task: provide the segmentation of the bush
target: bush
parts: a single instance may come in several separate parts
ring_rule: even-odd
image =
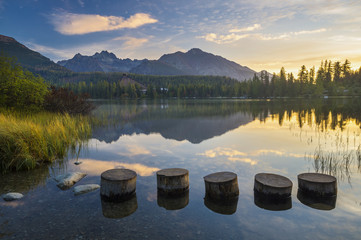
[[[68,113],[73,115],[76,114],[88,114],[94,109],[94,105],[88,101],[89,95],[87,94],[77,95],[73,92],[67,89],[63,88],[57,88],[52,86],[50,91],[45,97],[44,105],[44,109],[53,112]]]
[[[0,107],[12,108],[25,110],[30,109],[41,109],[45,96],[48,92],[48,87],[43,78],[38,76],[34,76],[31,72],[24,70],[19,66],[12,59],[0,56]]]

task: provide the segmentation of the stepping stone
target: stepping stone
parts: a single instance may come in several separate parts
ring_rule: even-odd
[[[292,188],[293,185],[291,181],[287,178],[283,176],[275,174],[267,173],[259,173],[255,175],[254,190],[261,195],[267,196],[271,198],[286,198],[291,196]]]
[[[335,196],[337,193],[337,180],[334,176],[318,173],[303,173],[298,175],[298,188],[306,194],[309,194],[315,196]]]
[[[11,201],[18,200],[24,197],[23,194],[15,192],[11,192],[3,195],[3,199],[6,201]]]
[[[105,200],[112,201],[120,201],[125,200],[131,197],[135,193],[136,189],[136,183],[137,173],[129,169],[112,169],[106,171],[101,174],[101,181],[100,194]]]
[[[71,172],[64,175],[60,175],[55,178],[55,179],[58,183],[57,185],[60,189],[65,190],[70,188],[76,183],[86,176],[87,174],[79,172]]]
[[[216,172],[218,173],[213,173],[208,175],[204,177],[205,185],[206,197],[209,197],[210,199],[219,200],[227,200],[238,197],[239,193],[238,183],[237,178],[237,174],[236,174],[232,172]]]
[[[87,184],[85,185],[81,185],[74,187],[74,189],[73,190],[75,195],[78,195],[90,192],[95,190],[101,187],[99,186],[101,185],[95,184]]]
[[[166,195],[175,196],[181,194],[189,190],[189,173],[187,169],[177,168],[167,168],[169,169],[164,169],[157,171],[156,176],[157,174],[157,188],[159,193],[162,194]]]

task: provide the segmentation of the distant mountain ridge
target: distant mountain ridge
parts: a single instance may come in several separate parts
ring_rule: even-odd
[[[194,48],[185,53],[180,51],[173,53],[163,55],[157,60],[150,60],[146,59],[140,60],[122,59],[118,59],[114,54],[107,51],[103,51],[100,53],[96,53],[92,56],[84,56],[78,53],[72,59],[59,61],[58,64],[76,72],[94,72],[98,71],[105,72],[127,72],[148,75],[202,75],[225,76],[242,81],[250,79],[254,76],[254,74],[260,75],[261,74],[245,66],[242,66],[232,61],[230,61],[220,56],[205,52],[198,48]]]
[[[117,58],[114,54],[107,51],[103,51],[99,53],[96,53],[92,56],[84,56],[78,53],[72,59],[59,61],[57,63],[62,66],[66,68],[75,72],[127,72],[141,64],[143,60],[132,60],[128,58],[126,59],[121,59]]]
[[[0,35],[0,54],[4,54],[6,56],[11,57],[15,57],[20,65],[34,72],[37,72],[46,69],[46,70],[69,71],[65,68],[60,66],[41,54],[30,49],[15,40],[14,38],[2,35]]]

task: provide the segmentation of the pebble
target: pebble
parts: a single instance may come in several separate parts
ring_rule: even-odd
[[[81,185],[74,187],[74,191],[73,189],[75,195],[78,195],[90,192],[95,190],[101,187],[99,186],[101,185],[95,184],[87,184],[85,185]]]
[[[18,200],[24,197],[24,195],[20,193],[15,192],[12,192],[8,193],[4,195],[3,194],[3,199],[6,201],[11,201]]]

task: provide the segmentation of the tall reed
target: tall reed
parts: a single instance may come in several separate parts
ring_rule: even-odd
[[[75,149],[77,145],[88,139],[91,133],[91,128],[87,117],[81,116],[71,116],[67,114],[42,113],[26,114],[3,111],[0,115],[0,171],[4,173],[10,170],[15,170],[32,169],[41,164],[51,162],[55,160],[64,158],[67,154],[69,149]]]

